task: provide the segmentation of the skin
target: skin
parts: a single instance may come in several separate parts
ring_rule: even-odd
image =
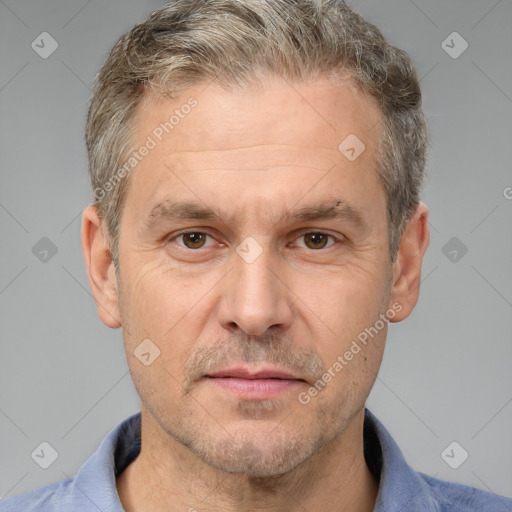
[[[419,205],[405,228],[396,262],[389,255],[385,192],[374,168],[380,110],[375,100],[355,90],[349,81],[337,86],[322,78],[304,84],[293,84],[271,77],[264,85],[241,93],[227,92],[215,84],[194,86],[172,100],[146,96],[135,121],[134,147],[140,147],[152,131],[193,95],[199,103],[133,170],[120,225],[119,255],[120,273],[118,280],[96,210],[90,205],[83,213],[82,242],[90,283],[102,322],[113,329],[122,326],[128,365],[141,402],[142,447],[140,456],[116,479],[122,505],[129,512],[176,510],[224,511],[373,510],[379,487],[364,461],[362,432],[365,403],[381,364],[388,323],[305,405],[297,399],[348,349],[357,336],[392,308],[397,322],[409,316],[418,299],[422,259],[429,242],[426,205]],[[269,400],[244,398],[213,385],[203,374],[234,365],[258,370],[272,364],[304,380]],[[155,205],[163,200],[196,202],[222,212],[220,219],[166,219],[147,230],[143,224]],[[284,215],[300,208],[320,204],[348,204],[361,213],[361,226],[346,218],[302,220]],[[350,134],[355,134],[367,147],[358,158],[350,162],[337,147]],[[148,367],[133,355],[135,348],[148,337],[161,353]],[[249,264],[235,250],[247,236],[255,239],[263,252]],[[178,236],[185,229],[209,235],[199,238]]]

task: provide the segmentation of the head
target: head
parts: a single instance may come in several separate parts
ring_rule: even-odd
[[[87,120],[86,137],[94,199],[83,215],[83,245],[90,281],[102,321],[112,328],[122,325],[128,364],[144,410],[160,429],[209,464],[222,470],[265,476],[288,472],[337,437],[362,410],[381,363],[388,323],[406,318],[417,302],[422,258],[428,244],[427,208],[418,201],[428,142],[417,75],[406,53],[389,44],[377,28],[339,1],[229,0],[177,0],[160,9],[119,39],[99,74]],[[235,366],[257,371],[270,366],[286,371],[297,379],[290,388],[258,400],[220,387],[208,376]]]

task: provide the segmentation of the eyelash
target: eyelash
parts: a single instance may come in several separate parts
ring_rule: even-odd
[[[317,249],[311,249],[306,247],[302,248],[305,249],[316,252],[327,249],[331,247],[337,243],[343,242],[344,238],[338,238],[331,234],[321,231],[311,231],[305,231],[298,235],[294,240],[299,239],[309,234],[318,234],[325,235],[335,242],[330,245]],[[214,237],[206,232],[195,230],[189,230],[174,234],[169,236],[164,239],[164,244],[172,242],[188,234],[201,234],[214,239]],[[196,249],[190,248],[183,245],[179,248],[193,252],[197,252],[202,249],[205,249],[205,247],[200,247]]]

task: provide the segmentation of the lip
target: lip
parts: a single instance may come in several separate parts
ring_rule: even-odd
[[[240,399],[260,400],[269,399],[286,392],[295,389],[299,386],[305,384],[305,380],[288,372],[277,369],[264,369],[257,371],[251,371],[246,368],[233,368],[211,373],[204,377],[205,381],[216,388],[233,393]]]
[[[250,371],[248,368],[238,367],[237,368],[227,369],[207,374],[206,377],[217,378],[225,378],[229,377],[252,380],[253,379],[275,379],[298,380],[304,380],[288,372],[277,369],[268,368],[257,371]]]

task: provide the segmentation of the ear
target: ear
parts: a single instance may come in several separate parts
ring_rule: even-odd
[[[117,328],[121,326],[117,293],[117,283],[114,265],[108,244],[103,235],[103,225],[95,206],[89,205],[82,213],[82,249],[84,256],[91,290],[97,306],[99,317],[104,324],[112,328]]]
[[[393,264],[393,281],[390,304],[399,303],[403,308],[389,321],[396,322],[401,321],[409,316],[416,304],[418,299],[421,280],[421,270],[423,258],[430,241],[430,236],[428,222],[428,207],[421,202],[413,213],[403,232],[396,260]]]

